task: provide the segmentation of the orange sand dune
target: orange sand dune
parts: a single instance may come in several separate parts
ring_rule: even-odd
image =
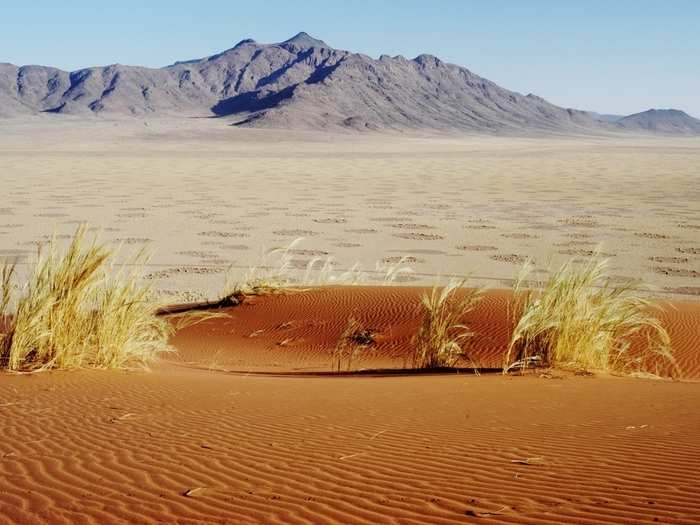
[[[231,319],[214,319],[181,331],[173,340],[180,350],[149,372],[85,371],[0,376],[0,524],[156,524],[348,524],[581,523],[644,523],[691,524],[700,522],[700,448],[700,382],[648,380],[605,376],[550,379],[492,374],[361,375],[343,376],[303,374],[330,368],[329,351],[351,314],[379,333],[379,343],[358,361],[355,367],[402,367],[407,358],[408,342],[417,324],[416,309],[420,288],[343,288],[339,287],[257,298],[227,311]],[[498,366],[508,333],[505,292],[492,292],[469,319],[475,329],[492,337],[477,339],[471,353],[486,366]],[[679,305],[665,316],[685,377],[698,377],[698,306]],[[279,372],[283,375],[227,373],[221,370]]]
[[[521,377],[454,375],[386,377],[265,377],[163,367],[148,374],[93,371],[0,377],[0,410],[3,439],[0,443],[0,524],[65,523],[395,524],[532,523],[697,523],[700,518],[700,454],[696,443],[700,430],[700,384],[621,378],[572,377],[558,380]]]
[[[174,340],[183,363],[232,371],[281,372],[313,372],[330,370],[332,365],[331,352],[351,317],[377,334],[376,343],[360,354],[353,364],[353,369],[392,369],[410,366],[411,339],[420,322],[419,300],[426,287],[372,287],[336,286],[268,296],[251,297],[242,305],[222,310],[231,317],[211,320],[180,331]],[[467,351],[471,359],[483,368],[500,368],[512,328],[509,312],[510,291],[496,290],[487,293],[465,320],[475,335]],[[678,303],[661,303],[660,316],[669,333],[682,378],[689,379],[700,378],[700,303]]]

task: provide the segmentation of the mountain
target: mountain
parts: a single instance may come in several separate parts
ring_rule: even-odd
[[[115,64],[69,72],[49,67],[0,64],[0,116],[14,116],[41,112],[84,115],[101,114],[203,116],[223,117],[238,126],[308,129],[434,130],[514,133],[523,132],[595,132],[620,130],[628,127],[605,121],[588,112],[558,107],[532,94],[525,96],[503,88],[465,68],[444,62],[432,55],[421,55],[413,59],[383,55],[378,59],[333,48],[303,32],[287,40],[274,44],[261,44],[247,38],[226,51],[205,58],[183,61],[158,69]]]
[[[643,112],[630,115],[617,120],[616,124],[626,129],[651,131],[659,133],[676,134],[700,134],[700,120],[692,117],[683,111],[674,109],[651,109]]]

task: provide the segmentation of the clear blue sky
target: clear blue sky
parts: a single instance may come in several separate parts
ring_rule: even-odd
[[[69,70],[118,62],[131,65],[162,66],[176,61],[209,55],[228,48],[247,36],[262,42],[279,42],[303,30],[335,47],[377,56],[383,53],[410,57],[426,52],[465,67],[504,86],[523,93],[532,92],[560,105],[609,113],[631,113],[651,108],[681,108],[700,118],[700,0],[475,0],[386,0],[218,1],[137,1],[27,0],[0,6],[0,62],[51,65]]]

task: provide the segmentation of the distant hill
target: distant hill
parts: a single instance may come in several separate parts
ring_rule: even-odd
[[[624,117],[616,121],[616,124],[627,129],[651,131],[659,133],[676,134],[700,134],[700,120],[692,117],[683,111],[674,109],[651,109],[649,110]]]
[[[507,133],[533,132],[568,133],[612,132],[627,129],[672,132],[670,123],[661,129],[607,121],[588,112],[558,107],[535,95],[524,95],[505,89],[465,68],[444,62],[429,54],[410,59],[383,55],[378,59],[333,48],[305,33],[300,33],[290,39],[274,44],[261,44],[247,38],[226,51],[205,58],[178,62],[160,69],[115,64],[69,72],[49,67],[0,64],[0,116],[10,117],[42,112],[79,115],[100,114],[198,116],[220,116],[240,126],[306,129],[409,130],[464,131]]]

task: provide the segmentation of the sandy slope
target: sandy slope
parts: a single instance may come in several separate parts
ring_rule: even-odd
[[[554,380],[493,376],[444,376],[321,378],[288,378],[232,375],[204,371],[163,369],[150,373],[85,372],[45,374],[32,377],[3,377],[0,386],[3,440],[0,444],[0,523],[309,523],[652,523],[696,523],[700,517],[700,490],[697,485],[700,384],[606,378],[573,378]]]
[[[223,310],[229,317],[210,320],[181,330],[173,341],[180,350],[177,359],[182,365],[241,372],[247,371],[293,373],[329,371],[333,366],[332,351],[350,319],[355,319],[363,328],[371,330],[375,335],[376,342],[359,353],[350,366],[353,371],[365,369],[402,369],[411,365],[411,340],[420,323],[420,296],[429,289],[418,287],[335,286],[308,289],[271,296],[251,297],[239,306]],[[508,312],[511,292],[503,290],[487,290],[482,299],[463,320],[475,334],[469,341],[468,352],[470,359],[482,368],[501,368],[512,325]],[[662,302],[657,313],[669,333],[681,376],[685,379],[700,379],[700,304],[693,302]],[[461,366],[470,366],[470,362],[462,361]],[[667,366],[659,371],[671,372]]]
[[[329,368],[328,351],[351,313],[379,331],[380,344],[358,360],[356,366],[402,367],[416,319],[417,288],[341,287],[259,298],[229,310],[230,318],[213,320],[182,331],[174,341],[180,350],[149,372],[88,371],[0,377],[0,523],[197,523],[362,524],[533,523],[696,523],[700,518],[700,454],[698,450],[700,383],[693,381],[656,381],[615,377],[505,377],[499,373],[434,375],[388,374],[338,376],[300,373]],[[491,292],[469,319],[475,330],[495,336],[472,346],[473,356],[486,364],[498,364],[508,330],[504,322],[505,292]],[[696,303],[678,304],[664,315],[685,377],[700,377],[697,348],[700,308]],[[244,371],[293,372],[298,375],[248,373]]]

